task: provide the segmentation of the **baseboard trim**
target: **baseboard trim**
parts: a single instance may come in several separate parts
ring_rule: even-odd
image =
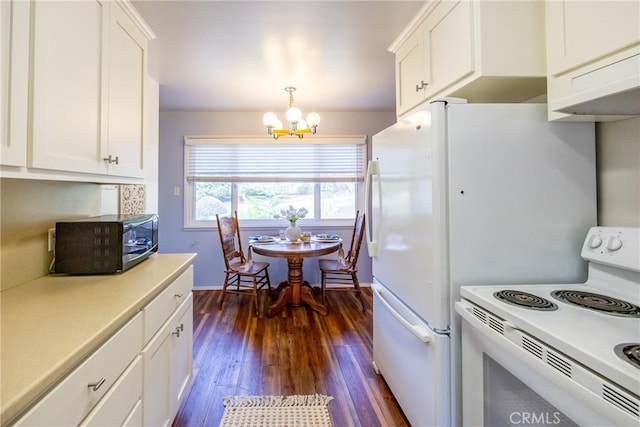
[[[206,285],[202,286],[195,286],[191,289],[194,291],[217,290],[222,290],[223,286],[221,285]],[[371,283],[360,283],[360,287],[366,288],[371,286]],[[340,287],[344,287],[343,286],[335,284],[330,284],[326,287],[329,288]],[[310,286],[316,287],[320,287],[320,284],[314,284]]]

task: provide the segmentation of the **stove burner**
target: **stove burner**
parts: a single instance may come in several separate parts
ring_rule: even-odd
[[[524,308],[526,308],[543,311],[550,311],[557,310],[557,305],[546,299],[526,292],[515,290],[504,290],[493,293],[494,297],[504,302]]]
[[[588,292],[565,290],[559,290],[551,292],[553,297],[561,301],[590,309],[617,316],[626,317],[640,317],[640,307],[625,301],[602,295]]]
[[[614,349],[616,355],[626,362],[639,369],[640,369],[640,343],[624,343],[617,345]]]

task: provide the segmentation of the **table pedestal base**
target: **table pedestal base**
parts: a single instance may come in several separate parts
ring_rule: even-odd
[[[305,281],[298,285],[297,298],[296,295],[296,286],[292,286],[287,282],[283,282],[272,292],[279,297],[276,302],[268,308],[268,315],[271,317],[281,311],[286,305],[290,305],[294,307],[298,307],[304,304],[322,315],[328,315],[328,308],[315,300],[314,294],[314,290],[308,282]]]
[[[296,307],[304,304],[322,315],[328,315],[328,308],[315,300],[314,293],[319,294],[318,288],[312,288],[309,283],[303,280],[303,258],[306,257],[327,255],[340,249],[342,245],[342,239],[334,242],[310,242],[302,245],[283,243],[260,245],[252,246],[252,250],[259,255],[287,258],[288,269],[287,280],[281,283],[277,289],[271,291],[271,295],[279,297],[276,302],[268,308],[267,315],[271,317],[279,313],[287,304]]]

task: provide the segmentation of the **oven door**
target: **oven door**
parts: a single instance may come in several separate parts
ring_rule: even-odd
[[[521,331],[506,322],[469,302],[463,300],[455,303],[456,312],[462,316],[462,390],[463,424],[467,426],[482,426],[547,425],[570,426],[638,425],[639,419],[637,413],[616,402],[631,401],[635,398],[621,389]],[[612,390],[615,394],[612,403],[593,391],[603,389]],[[523,347],[531,346],[532,350],[527,350]],[[593,390],[589,389],[590,384],[594,385]]]

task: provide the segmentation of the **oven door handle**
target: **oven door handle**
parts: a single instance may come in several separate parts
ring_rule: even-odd
[[[430,343],[432,336],[423,325],[416,325],[412,324],[408,321],[389,304],[385,299],[382,293],[380,287],[373,285],[371,287],[378,297],[380,301],[386,308],[403,326],[424,343]]]

